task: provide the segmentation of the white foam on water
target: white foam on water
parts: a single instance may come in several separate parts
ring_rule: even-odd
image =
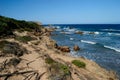
[[[80,41],[86,43],[91,44],[96,44],[96,42],[90,41],[82,40]]]
[[[68,29],[68,31],[73,32],[77,31],[75,30],[77,29]]]
[[[114,34],[120,36],[120,34],[118,33],[116,33]]]
[[[74,32],[78,29],[67,27],[66,27],[62,29],[65,31],[70,32]]]
[[[112,35],[112,33],[107,33],[110,35]]]
[[[74,40],[74,38],[70,38],[70,40]]]
[[[56,31],[61,31],[61,29],[56,29]]]
[[[111,49],[117,52],[120,52],[120,49],[119,49],[109,46],[104,45],[105,48]]]
[[[95,34],[99,34],[99,32],[94,32]]]
[[[59,33],[70,34],[74,34],[75,33],[77,29],[73,28],[66,27],[62,29],[64,30]]]
[[[70,51],[71,55],[75,57],[79,57],[77,55],[77,52],[75,51]]]
[[[66,27],[62,29],[68,31],[70,28],[69,27]]]
[[[120,31],[120,30],[112,29],[100,29],[103,31]]]
[[[120,36],[120,33],[108,33],[109,35],[113,35]]]
[[[56,26],[57,29],[60,29],[60,26]]]
[[[84,31],[83,33],[85,34],[89,34],[89,31]]]

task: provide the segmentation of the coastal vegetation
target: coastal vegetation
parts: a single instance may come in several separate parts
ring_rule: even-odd
[[[52,58],[48,57],[45,59],[45,61],[47,64],[51,64],[56,63]]]
[[[85,68],[86,66],[87,65],[83,62],[79,60],[73,60],[72,63],[78,67],[81,68]]]
[[[48,65],[49,63],[49,71],[51,75],[50,74],[50,79],[54,80],[58,79],[63,80],[69,80],[67,78],[71,76],[70,71],[68,66],[59,62],[53,60],[52,58],[48,57],[45,59],[45,61]]]
[[[2,56],[11,55],[18,56],[18,57],[23,55],[23,54],[27,52],[27,50],[19,45],[19,44],[15,42],[11,42],[3,40],[4,41],[0,41],[0,49],[2,52],[0,55]]]
[[[15,30],[24,31],[36,31],[34,30],[40,31],[42,27],[43,26],[39,26],[41,25],[36,23],[36,22],[31,21],[17,20],[15,19],[2,16],[0,16],[0,36],[4,36],[13,35],[13,31]]]
[[[0,41],[0,50],[2,50],[4,48],[5,44],[9,44],[9,42],[5,40],[4,41]]]
[[[29,41],[35,40],[36,39],[30,36],[17,36],[15,39],[21,42],[26,43]]]

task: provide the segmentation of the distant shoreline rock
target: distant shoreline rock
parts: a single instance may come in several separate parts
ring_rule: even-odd
[[[80,50],[79,46],[77,45],[75,45],[73,49],[75,50],[73,51],[76,51]]]
[[[62,51],[63,52],[70,52],[70,48],[67,46],[58,46],[57,49]]]

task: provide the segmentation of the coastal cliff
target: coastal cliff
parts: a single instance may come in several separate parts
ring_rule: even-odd
[[[11,23],[11,19],[9,20],[6,18],[3,20],[3,16],[0,20],[1,23],[4,23],[4,25],[0,26],[1,27],[7,27],[5,28],[1,29],[0,34],[1,32],[0,47],[0,80],[118,80],[114,72],[105,70],[96,63],[82,57],[77,58],[75,57],[70,56],[69,51],[65,52],[65,50],[61,49],[63,50],[58,49],[58,46],[56,42],[50,38],[50,33],[55,29],[50,28],[46,28],[42,27],[36,23],[33,23],[31,24],[38,27],[30,27],[31,21],[29,24],[26,22],[23,23],[26,25],[29,27],[25,27],[24,28],[21,22],[21,21],[14,22],[17,21],[13,19]],[[10,31],[6,30],[6,28],[10,29]],[[9,22],[5,22],[6,21],[5,19],[7,19],[8,21]],[[11,25],[12,22],[12,26],[8,26]],[[16,25],[17,27],[17,28],[15,27]]]

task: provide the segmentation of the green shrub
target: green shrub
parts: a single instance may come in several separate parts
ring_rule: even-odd
[[[50,78],[50,80],[59,80],[57,79],[62,80],[67,80],[67,77],[70,77],[70,71],[68,66],[66,65],[53,60],[51,57],[47,56],[47,58],[45,60],[46,63],[49,64]]]
[[[0,16],[0,36],[4,36],[5,37],[9,35],[13,35],[13,31],[17,29],[17,30],[22,29],[24,31],[37,31],[35,30],[40,31],[41,31],[41,28],[44,27],[40,25],[35,22],[29,21],[30,22],[22,20],[17,20],[15,19],[2,16]]]
[[[86,66],[87,65],[83,62],[79,60],[73,60],[72,63],[78,67],[81,68],[85,68]]]
[[[69,75],[70,73],[69,69],[67,65],[59,64],[60,65],[60,69],[64,72],[65,75]]]
[[[3,40],[5,41],[0,41],[0,50],[4,48],[5,45],[10,43],[10,42]]]
[[[15,38],[17,40],[25,43],[29,41],[36,39],[29,36],[19,36]]]
[[[46,63],[51,64],[55,63],[55,61],[54,60],[50,58],[46,58],[45,61]]]
[[[55,73],[60,73],[61,72],[65,75],[69,75],[70,73],[68,66],[57,62],[52,59],[52,58],[49,57],[45,59],[45,62],[49,64],[50,65],[53,70],[54,68]]]
[[[0,41],[0,49],[2,52],[3,53],[2,56],[10,55],[14,55],[19,57],[20,56],[21,56],[25,53],[27,53],[27,50],[19,45],[19,44],[14,42],[10,42],[3,40],[5,41]]]

